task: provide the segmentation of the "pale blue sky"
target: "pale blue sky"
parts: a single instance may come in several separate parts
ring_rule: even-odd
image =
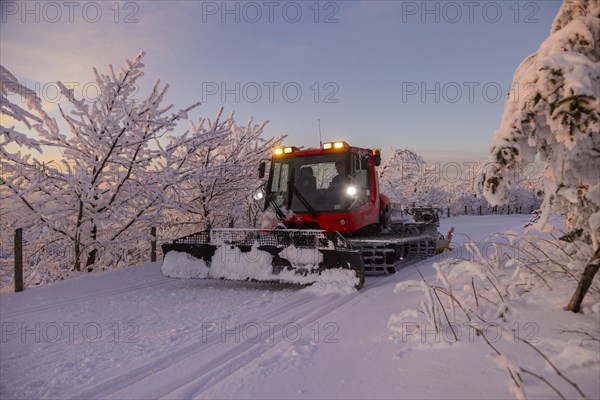
[[[497,128],[513,74],[520,61],[537,49],[548,33],[561,1],[307,1],[285,2],[116,1],[75,2],[69,7],[63,1],[49,2],[2,1],[0,57],[2,65],[46,98],[49,109],[55,108],[51,81],[81,82],[80,87],[93,80],[92,66],[104,71],[109,63],[116,67],[142,50],[147,51],[144,83],[148,84],[157,78],[172,85],[167,100],[180,109],[198,100],[205,103],[190,117],[213,116],[221,106],[234,111],[240,124],[252,115],[258,123],[270,119],[266,135],[289,134],[286,143],[299,146],[318,146],[318,121],[320,117],[324,140],[343,139],[358,146],[383,148],[385,154],[390,147],[411,147],[429,161],[472,161],[485,157],[493,131]],[[223,89],[229,89],[223,100]]]

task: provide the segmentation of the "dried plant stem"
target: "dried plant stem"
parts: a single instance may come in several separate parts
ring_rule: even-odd
[[[504,298],[497,287],[488,275],[487,279],[492,285],[496,291],[502,301],[503,302],[504,302]]]
[[[445,308],[442,303],[434,287],[433,291],[441,307],[447,322],[449,322],[448,323],[456,341],[458,342],[458,337],[447,315]]]
[[[565,329],[557,331],[560,333],[571,333],[580,334],[589,337],[589,340],[596,341],[600,342],[600,339],[593,336],[590,333],[582,331],[576,330],[570,330]]]
[[[499,305],[495,302],[489,299],[483,295],[481,294],[479,294],[479,297],[489,302],[490,303],[496,305],[494,306],[498,306]]]
[[[523,383],[522,379],[516,370],[514,375],[512,369],[508,367],[507,368],[508,372],[515,385],[520,388],[522,383]],[[478,336],[482,336],[485,341],[489,347],[491,347],[498,356],[501,356],[502,354],[496,347],[491,344],[481,329],[475,328],[475,329],[478,334]],[[518,381],[515,375],[519,378]]]
[[[474,283],[474,278],[472,278],[471,281],[474,294],[476,305],[477,308],[479,308],[479,305],[478,298]]]
[[[462,305],[460,301],[451,293],[445,289],[437,286],[433,287],[436,291],[440,290],[439,291],[446,295],[456,303],[461,309],[464,313],[468,320],[471,321],[471,319],[470,315],[465,309]]]
[[[564,400],[566,399],[562,393],[553,385],[545,378],[542,376],[525,369],[521,368],[522,373],[528,374],[532,376],[537,378],[542,381],[554,391],[560,398]]]
[[[581,390],[577,384],[566,377],[550,360],[545,354],[532,344],[528,341],[519,337],[520,336],[515,336],[516,339],[526,344],[541,356],[553,369],[558,375],[570,385],[578,392],[582,399],[587,399],[587,397]]]

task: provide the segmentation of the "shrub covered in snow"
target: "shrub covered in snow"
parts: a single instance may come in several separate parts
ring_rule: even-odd
[[[575,387],[571,381],[563,375],[561,369],[597,363],[597,357],[592,356],[600,351],[600,340],[584,340],[584,337],[600,338],[600,328],[597,323],[600,313],[600,279],[596,278],[591,287],[591,295],[584,304],[584,313],[577,327],[567,327],[564,331],[573,334],[572,338],[559,339],[532,340],[531,328],[537,329],[535,323],[519,321],[521,311],[528,308],[561,310],[594,252],[590,245],[579,240],[560,247],[555,240],[513,233],[492,236],[485,244],[467,243],[468,256],[464,259],[447,259],[433,264],[436,274],[435,283],[424,280],[400,282],[394,289],[397,294],[413,291],[423,292],[423,299],[420,309],[407,309],[391,316],[388,322],[388,328],[400,337],[418,339],[432,330],[447,343],[468,342],[476,338],[491,347],[490,360],[510,373],[510,388],[517,398],[526,398],[526,382],[521,375],[526,374],[537,379],[535,370],[540,358],[544,360],[551,353],[548,360],[557,371],[556,379],[564,379],[571,386]],[[502,335],[504,344],[523,345],[522,356],[509,356],[497,343],[497,335]],[[570,349],[572,358],[557,356],[566,348]],[[463,333],[466,326],[469,334]],[[579,341],[572,341],[579,335]]]
[[[475,243],[465,245],[471,256],[467,259],[450,259],[434,264],[437,282],[409,281],[397,284],[396,293],[414,290],[424,293],[420,310],[403,310],[389,318],[388,328],[405,338],[408,330],[420,329],[421,321],[458,342],[462,339],[455,328],[467,325],[493,350],[490,360],[510,375],[510,390],[518,399],[527,397],[525,375],[542,383],[561,398],[568,396],[586,397],[577,384],[561,371],[575,365],[597,365],[600,346],[598,319],[600,311],[600,279],[596,273],[600,266],[600,75],[600,6],[597,1],[573,0],[564,2],[554,22],[550,36],[533,55],[524,60],[515,73],[512,86],[534,88],[532,95],[519,98],[518,91],[512,91],[506,104],[500,127],[495,133],[490,151],[490,166],[481,171],[478,188],[492,204],[506,204],[518,183],[515,172],[524,163],[538,161],[544,164],[542,187],[544,197],[541,210],[532,226],[551,235],[546,237],[508,233],[495,238],[484,253]],[[514,329],[520,309],[535,306],[542,310],[562,310],[568,301],[568,310],[584,312],[572,317],[577,323],[576,328],[565,328],[562,332],[580,336],[575,351],[571,340],[543,339],[537,345]],[[505,355],[504,350],[490,340],[484,328],[488,324],[494,324],[504,336],[527,348],[516,356]],[[560,232],[562,241],[550,221],[550,216],[564,216],[569,233]],[[534,360],[525,354],[530,351],[556,374],[551,379],[536,367]],[[557,380],[574,392],[564,393],[558,389]]]

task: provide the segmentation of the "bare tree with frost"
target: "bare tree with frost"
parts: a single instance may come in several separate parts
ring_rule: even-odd
[[[60,151],[62,158],[60,167],[46,168],[42,174],[30,174],[35,165],[27,156],[17,158],[18,152],[11,159],[12,163],[21,162],[25,168],[13,169],[1,177],[3,190],[11,201],[24,205],[27,212],[11,216],[12,224],[39,226],[47,241],[61,242],[61,247],[68,248],[73,270],[80,270],[83,266],[90,270],[97,266],[114,267],[139,260],[139,240],[147,241],[150,226],[161,226],[166,220],[165,211],[172,208],[184,209],[188,204],[184,202],[174,207],[182,186],[232,166],[226,159],[220,165],[204,168],[196,162],[195,154],[205,147],[212,149],[227,145],[228,138],[239,136],[239,131],[249,130],[255,133],[262,133],[262,127],[238,128],[231,115],[224,124],[216,124],[217,129],[204,129],[202,124],[190,124],[190,130],[181,135],[166,138],[198,103],[174,112],[172,105],[163,106],[163,101],[169,87],[156,81],[144,98],[136,98],[143,67],[142,53],[129,62],[118,72],[111,67],[106,75],[93,70],[100,95],[92,103],[77,98],[63,83],[57,82],[68,105],[58,105],[63,125],[68,126],[69,134],[64,134],[54,119],[43,113],[32,126],[40,137],[40,141],[24,142],[24,136],[11,135],[11,140],[19,139],[26,145],[38,146],[38,150],[52,149]],[[253,151],[236,149],[250,159]]]
[[[392,201],[398,202],[408,207],[413,206],[429,206],[433,205],[437,206],[444,202],[445,195],[440,187],[440,176],[436,174],[435,169],[429,168],[423,158],[415,152],[409,149],[392,149],[392,155],[382,166],[379,172],[380,185],[382,192],[389,196]]]
[[[564,2],[553,24],[550,35],[536,52],[523,61],[515,73],[512,86],[521,90],[512,90],[506,104],[500,127],[494,134],[490,155],[495,167],[487,169],[480,182],[481,191],[492,204],[501,204],[507,201],[510,188],[514,185],[513,172],[519,165],[537,159],[544,164],[542,214],[537,227],[544,229],[551,215],[565,215],[569,233],[563,238],[571,241],[580,240],[592,246],[595,252],[584,271],[568,308],[576,313],[600,265],[600,113],[600,6],[596,0],[573,0]]]
[[[31,212],[39,198],[38,193],[46,183],[48,175],[52,173],[52,163],[37,160],[42,154],[42,143],[31,136],[32,130],[41,126],[48,117],[43,109],[41,100],[34,91],[21,84],[13,74],[4,67],[0,65],[0,158],[1,162],[0,173],[0,237],[0,257],[3,265],[7,264],[12,265],[13,254],[11,248],[13,229],[30,226],[34,221],[47,218],[43,215],[34,216]],[[30,240],[27,245],[33,258],[39,258],[44,254],[48,265],[55,264],[46,250],[57,243],[51,239],[43,242]],[[28,239],[49,236],[45,227],[36,225],[27,231]],[[18,195],[7,187],[10,185],[24,189]],[[4,274],[4,268],[0,273],[0,279]],[[55,254],[55,259],[60,257],[60,254]],[[11,263],[3,262],[10,259]],[[12,280],[12,268],[10,275]]]
[[[0,65],[0,113],[2,116],[2,123],[0,126],[0,154],[6,160],[20,161],[21,156],[18,152],[14,153],[9,151],[10,145],[23,146],[28,149],[40,152],[39,142],[16,130],[14,123],[20,123],[25,126],[28,130],[32,130],[32,125],[37,125],[42,123],[42,118],[46,115],[42,108],[41,100],[34,91],[21,84],[6,68]],[[21,101],[26,104],[27,110],[23,108],[9,99],[11,95],[20,97]]]
[[[232,113],[222,121],[222,108],[214,120],[200,119],[197,124],[192,124],[193,135],[200,140],[204,137],[216,136],[218,140],[212,140],[202,147],[180,146],[177,151],[182,154],[187,154],[187,166],[203,172],[190,179],[179,179],[177,184],[172,187],[170,196],[173,211],[170,215],[171,221],[175,227],[185,227],[178,232],[187,232],[214,227],[234,226],[243,219],[248,203],[254,201],[251,196],[259,189],[258,169],[259,163],[270,155],[274,146],[281,142],[282,137],[267,139],[262,137],[266,123],[256,125],[251,117],[245,126],[236,126]]]

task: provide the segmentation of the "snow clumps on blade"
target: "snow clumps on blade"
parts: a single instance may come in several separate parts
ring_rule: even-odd
[[[242,252],[237,246],[223,245],[218,247],[211,261],[210,274],[210,278],[221,278],[235,280],[245,280],[252,279],[262,281],[273,280],[272,256],[267,252],[260,250],[255,246],[252,247],[250,252]]]
[[[202,279],[208,276],[209,269],[203,259],[198,259],[186,253],[174,251],[170,251],[166,255],[164,259],[161,271],[165,276],[173,278],[186,278],[184,279],[195,278]]]
[[[288,246],[281,251],[279,255],[283,258],[288,260],[292,265],[296,266],[300,266],[311,270],[318,268],[320,263],[322,263],[323,259],[323,255],[318,249],[314,248],[301,248],[297,247],[292,244]]]
[[[350,294],[357,291],[355,287],[358,278],[353,270],[345,269],[329,269],[324,271],[314,279],[317,281],[312,285],[303,290],[320,296],[322,296],[329,294]]]

